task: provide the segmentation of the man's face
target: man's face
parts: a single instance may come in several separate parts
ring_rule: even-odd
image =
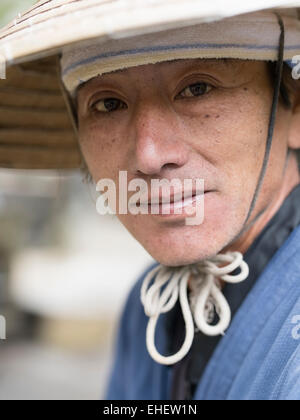
[[[263,160],[265,149],[273,91],[266,63],[237,60],[179,60],[152,65],[141,66],[107,74],[93,79],[80,88],[78,94],[79,144],[95,183],[104,178],[113,179],[118,189],[119,171],[127,171],[128,182],[137,178],[145,180],[150,188],[152,179],[181,179],[204,179],[204,208],[205,212],[203,224],[194,226],[186,225],[184,215],[127,214],[118,216],[122,223],[156,260],[163,264],[174,266],[193,263],[216,254],[237,238],[245,223],[257,183]],[[289,111],[279,108],[269,165],[258,201],[249,222],[261,213],[274,199],[280,187],[286,156],[289,121]]]

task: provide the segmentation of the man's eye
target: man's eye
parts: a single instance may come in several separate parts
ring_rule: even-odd
[[[213,87],[210,85],[206,83],[202,82],[198,82],[187,87],[182,91],[180,93],[178,96],[180,98],[191,97],[195,97],[202,96],[209,92]]]
[[[126,104],[122,101],[118,99],[114,98],[108,98],[100,100],[99,100],[94,103],[91,107],[93,110],[100,112],[107,113],[115,111],[122,109],[127,108]]]

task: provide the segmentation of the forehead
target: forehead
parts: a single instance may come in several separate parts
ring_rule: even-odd
[[[242,66],[245,65],[246,61],[234,59],[202,59],[179,59],[161,62],[153,64],[139,65],[141,66],[120,69],[97,76],[83,83],[77,88],[76,95],[81,91],[83,92],[97,86],[101,82],[124,79],[135,73],[143,74],[146,68],[154,73],[158,71],[166,71],[170,76],[172,72],[176,73],[185,70],[193,69],[195,67],[202,71],[210,71],[214,70],[218,72],[227,71],[234,73],[240,71]]]

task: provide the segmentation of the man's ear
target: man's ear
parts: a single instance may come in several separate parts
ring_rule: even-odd
[[[292,115],[289,138],[288,144],[291,149],[300,149],[300,79],[298,82],[298,88],[296,93],[294,97]]]

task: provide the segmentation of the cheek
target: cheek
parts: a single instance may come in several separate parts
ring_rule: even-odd
[[[266,136],[269,111],[265,113],[265,103],[253,95],[233,94],[225,95],[221,99],[216,101],[211,105],[209,103],[203,107],[201,114],[191,119],[185,121],[185,126],[190,127],[192,136],[195,140],[193,146],[205,156],[206,155],[212,160],[223,159],[221,160],[234,161],[239,160],[252,151],[263,145],[263,140]]]
[[[84,124],[80,126],[79,133],[79,139],[82,152],[94,180],[98,180],[101,178],[117,179],[119,170],[122,170],[122,166],[121,157],[123,156],[122,147],[121,136],[114,130],[109,129],[109,127],[102,127],[98,124]]]
[[[224,185],[239,186],[243,188],[251,188],[261,166],[266,143],[270,110],[269,105],[271,98],[262,98],[255,90],[243,89],[220,96],[213,104],[206,103],[202,108],[199,116],[184,120],[185,129],[189,128],[190,138],[190,145],[196,153],[217,168]]]

